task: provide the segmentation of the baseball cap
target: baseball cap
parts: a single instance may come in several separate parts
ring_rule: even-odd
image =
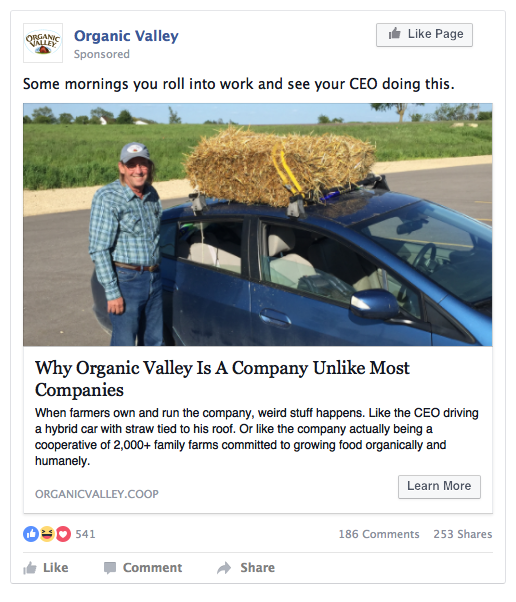
[[[131,142],[123,147],[120,157],[120,161],[125,164],[132,159],[137,157],[141,157],[151,161],[149,152],[146,146],[140,143],[136,142]]]

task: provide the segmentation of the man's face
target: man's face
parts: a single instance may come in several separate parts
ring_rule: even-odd
[[[132,189],[142,190],[148,178],[150,170],[150,163],[146,158],[136,157],[125,163],[119,162],[119,172],[123,175],[125,183]]]

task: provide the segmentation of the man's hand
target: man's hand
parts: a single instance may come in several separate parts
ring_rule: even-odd
[[[119,298],[113,300],[109,300],[107,303],[107,312],[109,313],[118,314],[122,314],[124,311],[124,302],[123,297],[119,297]]]

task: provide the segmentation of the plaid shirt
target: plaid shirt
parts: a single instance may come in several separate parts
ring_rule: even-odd
[[[121,296],[116,273],[113,265],[114,261],[136,265],[151,266],[160,262],[159,236],[162,209],[158,194],[152,186],[146,185],[142,200],[127,186],[123,186],[118,180],[98,190],[93,197],[91,212],[89,235],[89,253],[95,264],[98,280],[105,290],[107,300],[112,300]]]

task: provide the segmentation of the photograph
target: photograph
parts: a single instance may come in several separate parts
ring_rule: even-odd
[[[491,346],[492,338],[492,104],[205,104],[72,104],[24,104],[23,125],[24,305],[24,346]]]

